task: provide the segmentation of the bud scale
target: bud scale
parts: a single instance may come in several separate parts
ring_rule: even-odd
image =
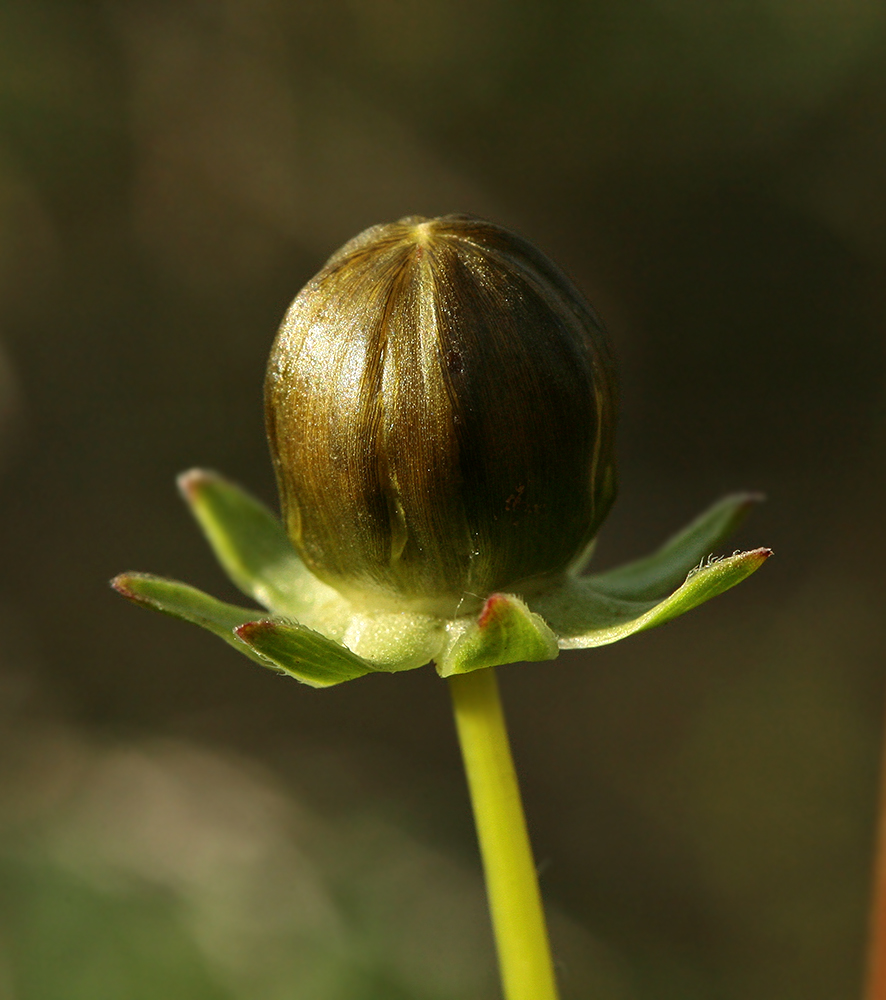
[[[503,590],[527,593],[562,574],[587,549],[614,499],[615,379],[602,326],[585,300],[557,267],[527,241],[490,223],[463,215],[431,220],[411,218],[367,230],[340,249],[291,304],[274,344],[266,381],[267,426],[287,532],[310,570],[351,599],[368,607],[409,609],[449,617],[475,610],[490,593]]]

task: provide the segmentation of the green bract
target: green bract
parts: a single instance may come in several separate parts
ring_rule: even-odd
[[[271,352],[265,391],[268,435],[280,492],[283,523],[238,487],[213,473],[195,470],[180,477],[182,491],[231,580],[269,614],[222,603],[184,584],[143,574],[122,574],[112,583],[126,598],[206,627],[256,661],[321,688],[371,672],[413,669],[433,660],[443,677],[521,660],[552,660],[561,648],[582,648],[610,643],[675,617],[734,585],[761,565],[770,550],[758,549],[715,560],[709,555],[734,528],[755,498],[748,494],[725,498],[652,556],[607,573],[581,577],[599,527],[615,498],[615,377],[602,325],[585,299],[551,261],[524,239],[484,220],[454,215],[432,220],[412,217],[367,230],[335,253],[290,306]]]
[[[517,661],[554,659],[560,650],[605,645],[670,620],[734,586],[757,569],[772,552],[764,547],[713,560],[709,554],[736,528],[758,496],[742,493],[724,498],[649,557],[601,574],[582,577],[573,572],[549,589],[527,597],[496,592],[487,598],[480,613],[446,619],[414,612],[362,611],[306,569],[278,520],[260,503],[218,474],[196,469],[180,477],[179,486],[226,572],[242,592],[265,607],[270,615],[224,603],[186,584],[146,574],[122,573],[112,585],[129,600],[207,628],[255,661],[315,687],[326,687],[373,672],[391,672],[416,668],[434,659],[439,675],[446,676]]]

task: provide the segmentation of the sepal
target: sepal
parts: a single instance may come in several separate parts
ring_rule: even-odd
[[[765,499],[760,493],[736,493],[725,497],[715,503],[650,555],[602,573],[588,575],[585,579],[595,591],[630,600],[654,600],[663,597],[681,584],[689,572],[726,540],[744,520],[754,505]]]
[[[343,632],[350,615],[350,605],[337,591],[323,583],[308,570],[294,549],[281,523],[266,506],[231,481],[212,471],[193,469],[180,475],[177,481],[180,490],[221,565],[233,583],[245,594],[277,615],[294,619],[328,633]]]
[[[245,623],[234,628],[237,638],[249,648],[290,676],[315,688],[324,688],[374,672],[376,667],[346,648],[309,629],[297,624],[267,619]]]
[[[437,671],[443,677],[466,673],[483,668],[523,661],[537,661],[555,659],[559,653],[557,638],[542,618],[530,610],[525,603],[514,595],[493,594],[486,601],[477,620],[456,620],[450,624],[450,644],[437,663]]]
[[[178,581],[144,573],[131,572],[118,575],[111,582],[111,586],[121,595],[134,603],[197,625],[215,634],[245,655],[267,667],[272,665],[267,659],[241,641],[234,631],[239,626],[256,618],[256,609],[241,608],[218,600],[193,587]]]
[[[279,671],[313,687],[326,687],[373,672],[377,667],[338,643],[303,625],[274,618],[257,618],[257,611],[227,604],[181,582],[144,573],[125,573],[115,578],[111,584],[118,593],[138,604],[200,626],[218,636],[242,653],[263,666]]]
[[[689,572],[684,582],[668,597],[660,601],[631,600],[613,596],[595,589],[592,578],[572,579],[559,588],[530,601],[530,607],[544,617],[558,637],[559,647],[564,649],[587,648],[613,643],[635,633],[664,623],[687,612],[736,585],[760,567],[773,552],[767,548],[759,548],[720,559],[709,558]]]

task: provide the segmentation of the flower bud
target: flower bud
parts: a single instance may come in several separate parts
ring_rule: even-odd
[[[557,580],[587,549],[614,499],[615,378],[602,326],[585,299],[555,265],[530,243],[494,224],[468,216],[452,215],[430,220],[414,217],[370,228],[342,247],[301,291],[288,311],[271,352],[266,383],[267,426],[287,532],[307,566],[320,578],[365,607],[405,609],[449,617],[473,611],[491,592],[529,593]]]

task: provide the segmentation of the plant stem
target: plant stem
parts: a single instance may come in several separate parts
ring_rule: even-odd
[[[557,1000],[558,995],[541,898],[494,668],[485,668],[449,679],[457,728],[477,830],[505,1000]]]

